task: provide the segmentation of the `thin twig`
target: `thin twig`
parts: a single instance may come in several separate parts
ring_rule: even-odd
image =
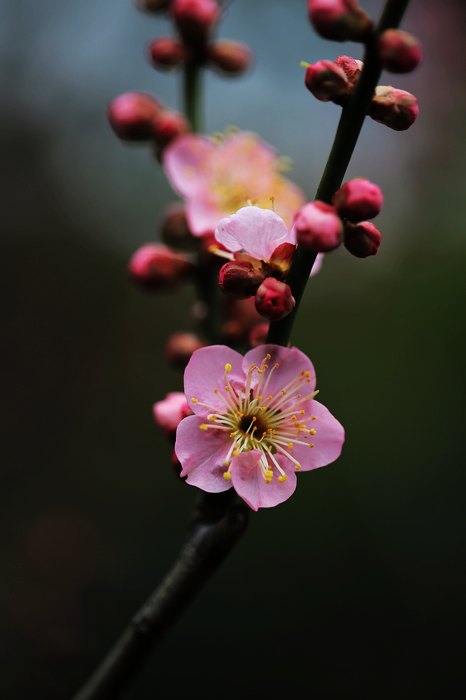
[[[358,139],[383,67],[377,52],[375,43],[377,35],[389,28],[398,28],[410,0],[388,0],[376,30],[375,36],[367,43],[364,58],[364,67],[353,94],[347,106],[343,109],[331,151],[323,174],[316,193],[315,199],[330,203],[333,195],[341,185]],[[303,293],[316,258],[315,254],[298,247],[293,262],[287,281],[291,288],[296,304],[294,310],[282,320],[271,324],[267,338],[267,342],[286,346],[289,342],[292,329]]]
[[[97,669],[73,700],[115,700],[133,681],[147,660],[149,655],[164,635],[173,625],[227,556],[246,529],[248,523],[249,509],[244,504],[232,504],[235,491],[231,490],[220,494],[202,494],[194,514],[191,533],[173,566],[159,586],[142,607]]]

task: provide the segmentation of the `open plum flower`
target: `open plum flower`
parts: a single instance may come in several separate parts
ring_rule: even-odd
[[[249,205],[241,208],[230,216],[222,219],[218,222],[215,232],[215,239],[233,254],[229,256],[223,251],[219,251],[220,256],[227,257],[267,263],[271,263],[272,273],[278,271],[282,273],[279,277],[286,277],[292,258],[292,251],[290,252],[290,246],[296,246],[296,233],[294,227],[289,229],[281,217],[271,210]],[[323,256],[319,254],[310,274],[315,274],[320,269]],[[248,257],[236,255],[243,251]],[[284,243],[289,245],[280,248]]]
[[[276,211],[289,227],[295,213],[305,202],[304,194],[297,186],[281,174],[286,165],[284,159],[279,157],[276,151],[252,132],[238,132],[212,139],[204,135],[188,134],[180,136],[165,150],[163,160],[164,169],[172,186],[186,201],[186,214],[191,232],[197,237],[213,233],[219,220],[244,206],[248,198],[260,206],[270,208],[270,198],[274,197]]]
[[[261,507],[272,507],[288,499],[296,489],[296,470],[308,471],[331,463],[340,455],[344,437],[343,427],[324,406],[315,400],[315,372],[311,362],[300,350],[270,344],[254,348],[244,356],[225,346],[212,346],[200,349],[194,353],[185,371],[185,393],[194,413],[180,422],[177,431],[175,451],[182,466],[181,476],[187,476],[187,483],[212,493],[224,491],[232,487],[255,510]]]

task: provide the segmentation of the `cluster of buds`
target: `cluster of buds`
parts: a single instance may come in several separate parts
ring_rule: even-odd
[[[189,131],[189,123],[183,115],[162,105],[155,97],[141,92],[129,92],[119,96],[110,102],[108,109],[108,120],[116,135],[122,140],[132,142],[150,142],[154,144],[156,151],[160,154],[166,146],[178,136]]]
[[[137,5],[142,9],[154,12],[167,11],[174,24],[178,36],[168,36],[158,37],[149,44],[148,51],[149,60],[155,68],[164,71],[179,68],[190,62],[210,67],[225,76],[233,77],[242,75],[251,67],[253,58],[252,53],[248,46],[240,42],[226,39],[215,39],[213,35],[223,13],[217,0],[173,0],[169,2],[157,3],[141,0]]]
[[[374,218],[380,212],[383,201],[383,194],[378,186],[363,178],[355,178],[344,184],[334,195],[330,204],[320,201],[309,202],[297,212],[294,222],[298,245],[314,253],[331,252],[343,243],[348,251],[357,257],[363,258],[376,254],[381,242],[381,234],[375,226],[365,219]]]
[[[340,41],[370,42],[377,52],[381,63],[385,69],[394,73],[406,73],[415,69],[422,59],[422,47],[419,41],[409,33],[396,29],[389,29],[379,34],[375,33],[373,23],[355,0],[307,0],[310,19],[316,30],[323,38]],[[363,62],[347,56],[339,56],[335,61],[323,60],[310,65],[306,63],[305,85],[316,98],[325,102],[331,101],[341,106],[345,106],[351,97],[362,70]],[[388,86],[377,86],[368,114],[371,118],[395,130],[406,130],[413,124],[418,115],[417,100],[411,93]]]

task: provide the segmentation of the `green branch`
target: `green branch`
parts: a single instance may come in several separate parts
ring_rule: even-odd
[[[398,28],[410,0],[388,0],[376,30],[376,34],[366,46],[364,58],[364,67],[353,94],[347,106],[343,109],[332,148],[323,174],[316,193],[315,199],[330,203],[333,195],[341,185],[358,139],[374,93],[382,72],[383,67],[376,50],[376,36],[389,28]],[[296,302],[293,312],[280,321],[271,324],[267,338],[267,342],[286,346],[289,342],[293,325],[311,270],[316,258],[315,254],[298,247],[287,280]]]

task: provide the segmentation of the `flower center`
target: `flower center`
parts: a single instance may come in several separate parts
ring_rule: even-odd
[[[309,371],[303,371],[273,395],[268,390],[272,375],[278,373],[280,368],[279,362],[270,367],[266,363],[272,358],[268,354],[259,367],[251,365],[249,369],[244,387],[233,387],[228,378],[231,366],[228,362],[225,366],[224,377],[225,383],[224,390],[215,389],[214,392],[224,405],[225,410],[220,412],[215,408],[192,397],[191,401],[214,411],[208,415],[208,424],[201,424],[199,428],[206,431],[210,428],[229,432],[230,447],[225,462],[224,479],[231,480],[231,460],[243,452],[258,449],[262,453],[259,462],[259,467],[266,484],[271,482],[275,470],[278,474],[278,482],[283,483],[288,478],[278,462],[275,455],[283,455],[291,461],[297,471],[301,465],[290,453],[294,444],[305,445],[313,449],[314,445],[309,439],[317,433],[314,428],[308,427],[307,422],[316,420],[316,416],[307,416],[303,406],[319,392],[316,391],[304,396],[297,392],[299,388],[311,382]],[[251,387],[255,373],[259,376],[256,383]]]

